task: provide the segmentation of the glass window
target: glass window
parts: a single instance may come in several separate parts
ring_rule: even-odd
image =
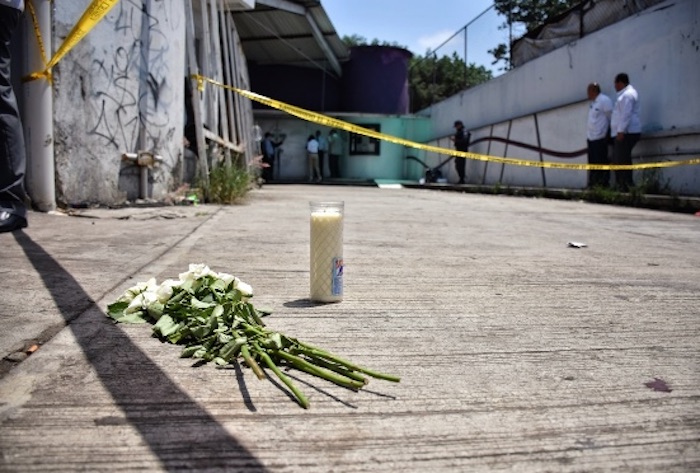
[[[380,155],[380,146],[381,140],[363,135],[352,133],[350,133],[349,152],[350,155]],[[380,132],[381,130],[380,124],[359,124],[359,126]]]

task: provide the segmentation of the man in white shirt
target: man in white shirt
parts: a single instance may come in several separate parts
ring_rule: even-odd
[[[587,88],[587,94],[590,101],[588,116],[587,130],[588,160],[589,164],[609,164],[608,155],[608,140],[610,124],[610,120],[613,107],[612,102],[609,97],[601,93],[599,84],[595,83],[590,83]],[[608,170],[593,170],[589,172],[589,187],[607,187],[609,183],[610,174]]]
[[[621,73],[616,76],[614,85],[617,92],[617,99],[614,106],[611,119],[611,135],[614,139],[613,164],[632,165],[631,154],[632,150],[640,138],[641,132],[640,107],[638,93],[629,83],[629,76],[625,73]],[[615,171],[616,186],[625,193],[634,185],[632,170]]]
[[[309,136],[307,141],[306,148],[309,165],[309,183],[315,180],[321,183],[322,177],[319,167],[319,144],[316,138],[313,134]]]

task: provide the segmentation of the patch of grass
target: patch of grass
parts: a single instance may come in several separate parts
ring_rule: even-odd
[[[594,187],[583,192],[579,197],[583,200],[595,203],[612,204],[625,204],[626,196],[622,194],[617,190],[605,187]]]
[[[238,163],[223,163],[211,170],[209,177],[209,186],[207,194],[207,202],[219,204],[225,204],[229,205],[239,203],[243,200],[250,189],[253,182],[253,177],[245,165]]]
[[[635,186],[635,189],[638,189],[640,193],[645,194],[670,195],[670,179],[665,179],[667,180],[661,183],[661,172],[657,169],[647,169],[642,171],[642,178],[640,183]]]

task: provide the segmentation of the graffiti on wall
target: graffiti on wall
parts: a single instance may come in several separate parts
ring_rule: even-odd
[[[119,3],[115,17],[104,20],[113,26],[114,33],[111,37],[118,46],[110,54],[92,59],[91,72],[93,90],[90,98],[94,121],[89,133],[98,137],[119,152],[134,151],[142,149],[168,152],[163,147],[172,140],[176,130],[175,121],[170,121],[170,115],[180,109],[181,105],[172,103],[174,97],[179,97],[172,88],[181,86],[181,71],[171,71],[169,57],[173,32],[178,31],[180,18],[173,10],[173,2],[161,0],[130,0]],[[172,104],[177,106],[171,110]]]

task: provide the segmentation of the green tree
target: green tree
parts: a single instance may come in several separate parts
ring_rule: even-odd
[[[477,66],[473,63],[468,66],[455,52],[451,57],[443,56],[438,58],[435,54],[429,52],[422,56],[413,57],[410,62],[409,83],[411,98],[411,111],[415,112],[424,109],[461,91],[492,79],[492,72],[481,66]]]
[[[581,0],[494,0],[494,7],[498,13],[506,18],[505,22],[498,29],[511,29],[515,26],[521,25],[525,27],[526,31],[533,30],[541,25],[551,18],[581,2]],[[495,60],[492,64],[497,64],[502,61],[506,63],[504,69],[510,69],[510,46],[502,43],[488,51],[494,56]]]
[[[351,47],[358,46],[367,45],[367,41],[365,37],[355,34],[349,36],[347,35],[343,36],[342,39],[346,46]]]

